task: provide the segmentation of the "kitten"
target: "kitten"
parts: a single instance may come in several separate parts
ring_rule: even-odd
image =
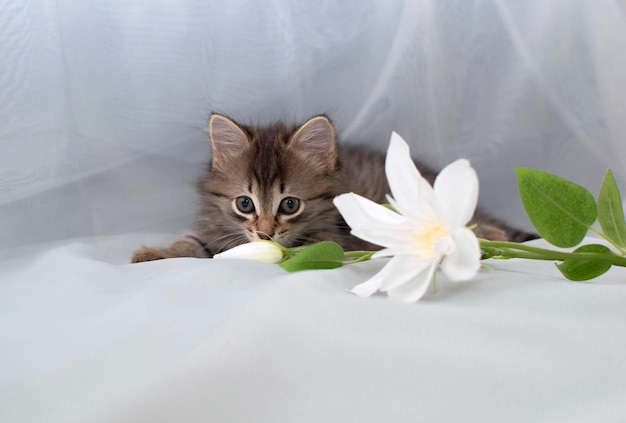
[[[281,123],[263,127],[243,126],[220,114],[212,114],[209,123],[209,134],[213,154],[206,173],[198,182],[198,189],[201,199],[201,208],[193,231],[164,248],[141,247],[132,254],[131,263],[175,257],[209,257],[243,243],[260,239],[271,239],[287,247],[297,246],[325,240],[336,241],[347,250],[376,250],[380,247],[350,236],[349,229],[332,203],[333,198],[341,193],[354,192],[379,203],[386,202],[385,195],[390,192],[385,175],[385,155],[359,147],[337,146],[334,127],[326,115],[315,116],[299,127],[289,127]],[[471,222],[477,225],[475,231],[479,237],[502,240],[525,240],[532,236],[506,227],[495,220],[477,214]],[[421,174],[432,184],[436,174],[423,166],[419,166]]]

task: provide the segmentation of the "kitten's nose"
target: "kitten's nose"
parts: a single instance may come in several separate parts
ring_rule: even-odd
[[[272,217],[262,214],[257,221],[255,226],[257,236],[262,240],[271,240],[274,234],[275,230],[275,224],[273,216]]]
[[[263,232],[257,232],[257,236],[262,240],[271,240],[271,236]]]

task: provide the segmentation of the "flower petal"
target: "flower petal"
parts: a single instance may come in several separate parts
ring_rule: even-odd
[[[442,255],[446,255],[451,253],[456,249],[456,244],[453,238],[449,236],[444,236],[437,241],[433,247],[434,252]]]
[[[424,187],[419,196],[422,200],[422,202],[409,208],[397,203],[395,199],[389,195],[386,196],[388,202],[397,212],[415,222],[419,222],[430,221],[438,219],[440,207],[430,184],[428,187]]]
[[[390,260],[394,262],[394,268],[395,274],[391,277],[387,277],[383,282],[379,289],[382,292],[386,292],[394,289],[402,285],[415,278],[431,266],[432,266],[433,260],[438,260],[437,257],[420,258],[413,256],[395,256]]]
[[[479,186],[477,174],[468,161],[464,159],[460,159],[445,167],[439,174],[434,183],[434,191],[441,205],[444,220],[450,230],[466,225],[470,220],[474,214],[477,202]]]
[[[354,287],[351,292],[363,297],[369,296],[379,290],[384,291],[405,283],[416,276],[428,266],[429,262],[424,266],[420,260],[416,260],[412,257],[402,256],[394,256],[379,272],[367,281]]]
[[[358,227],[368,226],[373,223],[386,224],[401,224],[406,222],[406,218],[399,214],[366,198],[354,193],[342,194],[334,198],[333,203],[339,211],[348,225],[353,228]]]
[[[404,284],[387,291],[389,297],[395,300],[406,303],[412,303],[417,301],[423,297],[427,291],[432,281],[434,273],[438,266],[438,260],[432,260],[431,264],[427,271],[423,271],[411,280]]]
[[[441,269],[451,281],[460,281],[470,279],[476,275],[480,267],[480,262],[481,252],[479,243],[474,233],[469,228],[458,228],[454,230],[452,235],[457,246],[450,254],[446,255],[441,264]]]
[[[365,282],[355,286],[350,292],[355,294],[361,297],[366,297],[370,296],[376,292],[379,288],[383,280],[379,278],[378,274]],[[385,268],[380,271],[382,272]]]
[[[350,292],[351,292],[362,297],[370,296],[376,292],[380,287],[384,281],[388,277],[392,277],[395,273],[394,269],[393,258],[375,275],[365,282],[355,286]]]
[[[438,207],[438,202],[430,185],[421,175],[411,158],[408,144],[397,133],[393,132],[390,141],[385,164],[385,171],[394,201],[394,207],[402,214],[408,217],[418,218],[426,214],[429,219],[431,216],[433,207],[436,214]]]
[[[363,197],[353,193],[339,195],[334,199],[334,203],[350,227],[353,235],[364,240],[378,245],[385,246],[404,245],[410,242],[410,222],[403,216]]]

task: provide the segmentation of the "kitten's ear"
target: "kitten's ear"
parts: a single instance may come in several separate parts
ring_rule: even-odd
[[[315,116],[302,125],[291,138],[290,147],[303,159],[321,170],[334,170],[336,162],[335,130],[330,120],[325,116]]]
[[[248,137],[238,124],[223,115],[213,113],[210,118],[209,123],[209,135],[211,142],[214,162],[225,158],[237,156],[249,145],[249,141]]]

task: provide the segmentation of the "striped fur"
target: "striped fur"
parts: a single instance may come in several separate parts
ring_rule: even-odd
[[[380,203],[385,202],[385,195],[389,192],[384,169],[384,155],[361,147],[338,147],[334,128],[327,116],[315,116],[299,127],[290,127],[280,123],[262,127],[240,125],[225,116],[212,114],[209,124],[209,133],[213,154],[206,172],[200,179],[197,185],[201,204],[194,230],[164,248],[141,247],[132,254],[131,263],[182,256],[207,257],[254,239],[272,239],[288,247],[297,246],[324,240],[332,240],[341,244],[346,250],[375,249],[379,247],[352,237],[347,226],[332,203],[332,199],[340,193],[354,192]],[[497,220],[478,213],[472,222],[478,224],[475,230],[480,237],[500,240],[526,240],[534,236],[507,227]],[[282,207],[283,201],[292,203],[295,198],[299,204],[297,211],[286,213]],[[423,166],[419,166],[423,175],[432,183],[436,175]],[[253,211],[242,212],[237,203],[239,198],[248,207],[253,206]]]

